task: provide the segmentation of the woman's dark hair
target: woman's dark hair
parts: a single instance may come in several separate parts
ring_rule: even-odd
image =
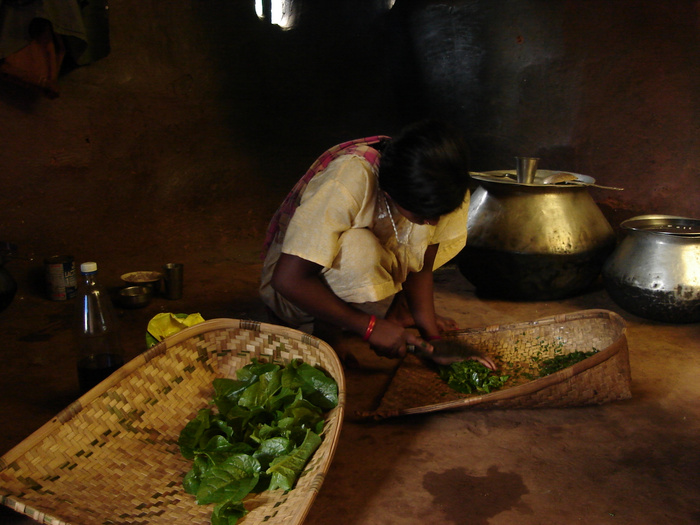
[[[403,129],[399,135],[393,138],[384,146],[378,172],[379,186],[401,207],[415,214],[428,219],[434,219],[456,210],[462,203],[469,185],[469,153],[461,134],[456,128],[443,122],[432,120],[425,120],[413,124]]]

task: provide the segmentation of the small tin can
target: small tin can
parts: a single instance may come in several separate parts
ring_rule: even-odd
[[[75,262],[73,256],[53,256],[45,259],[45,263],[47,290],[50,299],[56,301],[62,301],[74,298],[77,294],[77,282]]]

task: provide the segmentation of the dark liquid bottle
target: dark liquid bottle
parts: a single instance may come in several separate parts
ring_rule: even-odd
[[[76,327],[76,339],[78,355],[77,362],[79,384],[81,393],[85,393],[105,379],[124,364],[124,355],[116,318],[109,296],[99,284],[97,278],[97,265],[93,262],[81,264],[81,271],[82,277],[77,298]]]

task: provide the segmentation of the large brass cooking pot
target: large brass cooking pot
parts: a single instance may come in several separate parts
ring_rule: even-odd
[[[620,225],[626,236],[606,262],[602,271],[603,279],[606,289],[615,302],[627,311],[644,318],[671,323],[688,323],[700,321],[700,220],[666,215],[643,215],[626,220]]]
[[[595,182],[593,178],[576,174],[579,184],[544,184],[547,178],[559,173],[548,170],[538,170],[532,184],[519,183],[507,176],[508,172],[496,171],[471,174],[479,184],[472,196],[469,211],[467,244],[457,260],[461,272],[476,288],[480,295],[519,300],[546,300],[562,298],[578,294],[588,288],[598,277],[605,261],[615,248],[616,242],[614,231],[590,195],[586,184]]]

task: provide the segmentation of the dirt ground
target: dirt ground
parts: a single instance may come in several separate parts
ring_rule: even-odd
[[[453,265],[435,274],[438,310],[455,318],[463,328],[518,322],[591,308],[611,309],[627,319],[633,399],[599,406],[553,409],[474,410],[464,409],[395,418],[378,422],[361,419],[357,413],[374,409],[398,362],[376,356],[355,336],[343,336],[331,344],[341,354],[352,353],[358,363],[346,368],[347,394],[346,418],[332,465],[305,524],[414,524],[433,523],[478,525],[583,523],[590,524],[700,524],[700,449],[698,445],[700,348],[700,325],[667,325],[639,319],[619,309],[600,286],[579,296],[555,302],[520,303],[481,298]],[[21,287],[13,303],[0,316],[5,336],[0,377],[1,413],[0,448],[4,454],[77,397],[77,379],[68,326],[73,304],[49,301],[39,283],[40,262],[15,261],[9,265]],[[222,250],[219,244],[207,250],[190,238],[194,248],[179,252],[178,262],[185,263],[185,294],[179,301],[156,298],[147,308],[119,311],[128,355],[132,357],[145,349],[145,328],[149,319],[159,312],[200,312],[205,318],[230,317],[267,321],[256,291],[260,268],[258,235],[250,235]],[[164,246],[157,256],[137,261],[114,252],[102,267],[103,280],[111,287],[119,286],[121,272],[154,269],[169,261],[176,249]],[[27,524],[35,522],[2,506],[0,523]]]

